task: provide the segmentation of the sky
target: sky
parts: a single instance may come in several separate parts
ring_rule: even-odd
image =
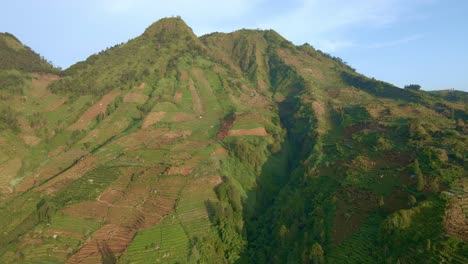
[[[198,36],[213,32],[230,32],[241,28],[262,29],[273,29],[297,45],[308,43],[316,48],[341,58],[361,73],[402,87],[407,84],[420,84],[424,90],[433,90],[453,88],[468,92],[468,1],[464,0],[272,0],[196,0],[172,0],[168,1],[152,0],[15,0],[0,0],[0,6],[3,11],[0,17],[0,32],[9,32],[55,65],[65,68],[106,48],[138,36],[151,24],[161,18],[180,15]]]

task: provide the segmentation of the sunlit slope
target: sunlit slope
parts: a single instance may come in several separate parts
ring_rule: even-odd
[[[13,72],[18,78],[3,89],[0,104],[5,113],[0,120],[0,212],[0,230],[4,235],[0,245],[0,262],[51,263],[317,263],[323,260],[333,263],[418,263],[422,258],[434,262],[463,263],[466,259],[466,231],[460,221],[466,212],[465,158],[467,148],[465,104],[460,100],[448,100],[426,92],[406,90],[361,75],[340,60],[306,45],[297,47],[273,31],[242,30],[227,34],[215,33],[198,38],[180,18],[167,18],[154,23],[140,36],[92,56],[57,75],[19,70]],[[430,221],[430,230],[420,228]]]

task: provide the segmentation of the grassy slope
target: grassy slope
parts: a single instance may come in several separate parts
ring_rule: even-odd
[[[422,233],[416,242],[407,238],[418,232],[418,223],[427,216],[423,208],[429,207],[440,208],[428,216],[440,228],[445,202],[431,186],[436,182],[441,190],[463,175],[467,135],[456,130],[452,117],[466,119],[464,105],[458,101],[446,101],[423,92],[404,91],[389,84],[366,78],[339,61],[308,46],[296,47],[273,31],[255,31],[243,30],[228,34],[214,33],[198,39],[181,19],[162,19],[148,28],[142,36],[92,56],[66,70],[65,77],[46,88],[51,79],[41,74],[13,82],[8,90],[2,91],[3,102],[11,102],[18,125],[14,127],[5,126],[0,135],[1,214],[12,216],[0,220],[0,230],[9,234],[3,241],[0,262],[63,262],[73,256],[89,255],[90,259],[117,258],[121,262],[147,263],[155,259],[166,262],[236,262],[293,263],[310,261],[312,244],[320,243],[329,262],[357,263],[387,261],[417,262],[421,257],[420,241],[431,240],[434,249],[427,253],[433,259],[463,258],[464,242],[444,237],[442,228],[435,233]],[[216,131],[229,113],[236,116],[232,129],[265,128],[269,135],[265,137],[245,135],[216,140]],[[136,232],[134,239],[102,242],[100,247],[85,246],[88,239],[98,236],[108,223]],[[384,234],[402,228],[388,224],[401,209],[416,211],[408,214],[412,224],[410,230],[403,230],[392,245]],[[425,190],[417,192],[411,164],[417,158],[425,178]],[[418,202],[411,210],[407,203],[409,194],[415,196]],[[406,252],[398,251],[396,245],[402,241],[408,244]],[[102,100],[109,94],[116,95],[106,106]],[[69,130],[77,122],[83,130]],[[369,250],[376,252],[372,257],[361,253]],[[359,248],[353,255],[348,254],[351,248]],[[22,75],[21,71],[7,74]]]

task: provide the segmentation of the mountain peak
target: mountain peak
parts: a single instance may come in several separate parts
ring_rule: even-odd
[[[167,32],[171,32],[172,34],[181,33],[184,35],[190,35],[196,38],[195,34],[194,34],[192,29],[185,23],[181,17],[177,16],[178,17],[173,17],[163,18],[157,21],[148,27],[145,31],[143,35],[148,36],[158,36],[166,34]]]

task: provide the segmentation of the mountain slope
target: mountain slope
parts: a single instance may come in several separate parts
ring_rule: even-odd
[[[4,238],[0,243],[0,262],[139,263],[321,263],[418,263],[422,261],[464,263],[467,250],[463,216],[466,212],[466,111],[463,102],[445,100],[421,91],[409,91],[361,75],[340,60],[306,45],[297,47],[273,31],[242,30],[227,34],[215,33],[198,38],[180,18],[166,18],[150,26],[141,36],[92,56],[64,71],[64,78],[38,73],[21,87],[4,91],[18,125],[0,130],[0,213],[6,216],[0,222]]]
[[[59,71],[51,65],[28,47],[22,44],[14,35],[7,33],[0,33],[0,70],[8,70],[15,69],[20,71],[31,72],[45,72],[56,73]]]

